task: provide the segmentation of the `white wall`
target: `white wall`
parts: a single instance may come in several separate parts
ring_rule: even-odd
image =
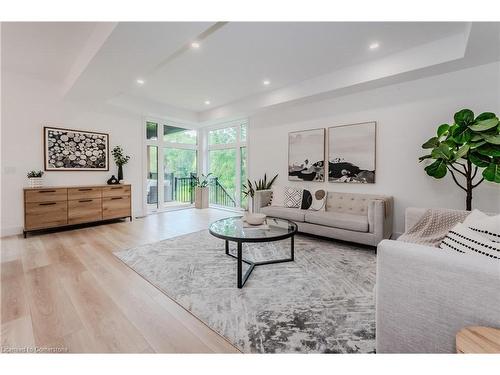
[[[47,125],[109,133],[110,149],[117,145],[122,145],[131,159],[124,169],[125,180],[133,185],[133,214],[137,215],[142,213],[142,145],[143,129],[141,116],[133,116],[107,110],[100,112],[81,107],[64,101],[59,87],[53,84],[10,73],[4,73],[2,77],[1,156],[2,178],[1,209],[1,226],[2,236],[21,232],[23,224],[23,207],[22,188],[27,185],[26,173],[33,169],[43,169],[43,145],[42,128]],[[65,172],[44,172],[45,185],[103,184],[113,174],[117,172],[114,162],[110,160],[110,172],[91,172],[87,171]]]
[[[470,108],[475,112],[492,111],[500,115],[500,63],[496,63],[381,88],[327,100],[292,106],[278,107],[250,117],[249,144],[249,171],[252,179],[261,178],[266,171],[268,176],[279,172],[278,185],[293,185],[314,188],[324,188],[330,191],[369,193],[381,193],[393,196],[395,201],[395,219],[394,232],[401,233],[404,229],[404,209],[409,206],[432,207],[444,207],[461,209],[465,208],[465,196],[448,175],[444,180],[436,180],[426,175],[422,164],[418,164],[418,157],[424,154],[420,145],[433,135],[438,125],[452,121],[454,112],[463,108]],[[300,182],[287,181],[288,132],[362,122],[377,121],[376,184],[355,184]],[[480,209],[500,212],[500,186],[485,182],[474,190],[473,206]]]

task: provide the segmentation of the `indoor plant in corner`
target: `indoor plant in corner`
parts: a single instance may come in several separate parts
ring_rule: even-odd
[[[115,163],[118,167],[118,180],[121,184],[123,181],[123,165],[124,165],[129,162],[130,156],[126,155],[124,155],[122,147],[118,145],[112,150],[112,154],[114,158]]]
[[[485,180],[495,183],[500,183],[500,125],[498,117],[494,113],[486,112],[474,118],[474,113],[468,109],[464,109],[454,114],[454,124],[443,124],[438,127],[436,135],[423,144],[422,148],[431,150],[430,154],[420,157],[419,162],[429,158],[434,160],[431,164],[426,166],[425,170],[428,175],[437,179],[441,179],[449,172],[457,185],[466,192],[466,210],[472,210],[472,194],[474,189]]]
[[[201,209],[209,207],[209,177],[213,174],[211,173],[206,175],[202,174],[201,177],[195,177],[194,182],[195,180],[195,208]]]
[[[248,208],[249,212],[251,213],[255,212],[255,191],[270,190],[274,182],[278,176],[277,173],[271,180],[267,181],[267,176],[268,175],[264,174],[264,178],[257,181],[254,181],[253,186],[251,181],[247,178],[247,184],[244,184],[243,187],[244,190],[242,191],[243,195],[249,197],[251,201]]]

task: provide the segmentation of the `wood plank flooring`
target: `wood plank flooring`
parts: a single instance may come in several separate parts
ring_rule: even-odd
[[[213,209],[187,209],[152,215],[129,222],[120,222],[64,231],[29,235],[27,239],[17,236],[1,238],[1,344],[4,351],[9,348],[58,348],[77,353],[104,353],[113,352],[136,353],[150,352],[169,353],[238,353],[237,349],[112,255],[113,251],[154,242],[207,228],[209,223],[220,218],[237,215],[231,212]]]

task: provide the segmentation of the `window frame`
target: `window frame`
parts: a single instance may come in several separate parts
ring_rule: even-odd
[[[236,209],[241,210],[241,187],[242,183],[241,178],[241,148],[246,147],[246,153],[247,163],[246,161],[247,176],[249,169],[249,150],[248,145],[249,123],[248,118],[241,118],[237,119],[220,123],[204,128],[206,144],[206,155],[204,154],[205,161],[204,166],[205,173],[209,172],[210,159],[209,159],[210,151],[214,150],[229,149],[235,149],[236,153],[235,164],[236,177],[235,186],[236,191],[235,200],[237,203]],[[215,130],[222,129],[231,127],[236,129],[236,142],[220,144],[209,144],[209,132]],[[243,142],[241,139],[241,125],[246,124],[246,138]]]
[[[143,180],[143,210],[146,214],[149,213],[165,211],[178,208],[178,207],[170,205],[167,206],[164,200],[164,168],[165,164],[164,153],[165,148],[196,150],[196,173],[198,174],[200,170],[200,131],[194,123],[184,122],[166,118],[143,117],[141,129],[143,144]],[[147,146],[154,146],[158,147],[157,151],[158,159],[158,173],[157,188],[158,204],[147,204],[147,175],[148,171],[147,158]],[[197,139],[196,144],[187,144],[164,141],[163,130],[165,125],[177,127],[196,131]],[[157,139],[147,139],[147,134],[146,127],[148,122],[157,123]]]

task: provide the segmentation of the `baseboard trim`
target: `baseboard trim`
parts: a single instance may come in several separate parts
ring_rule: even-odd
[[[23,227],[21,226],[11,226],[9,227],[2,227],[0,231],[0,237],[4,237],[22,234],[23,232]]]

